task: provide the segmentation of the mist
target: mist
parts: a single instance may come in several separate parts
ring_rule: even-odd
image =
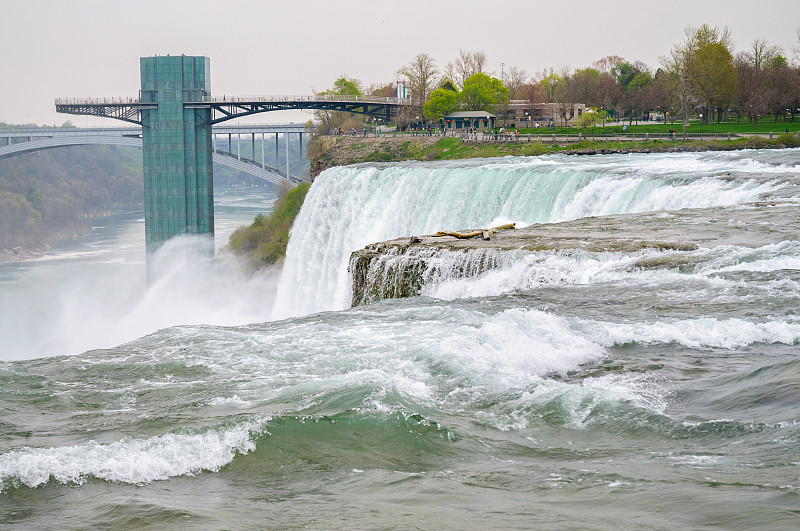
[[[66,261],[61,264],[42,261],[33,268],[42,271],[39,283],[35,278],[28,284],[6,293],[0,303],[0,359],[5,361],[62,355],[76,355],[89,350],[111,348],[166,327],[201,324],[231,326],[270,320],[280,271],[275,269],[248,274],[240,259],[223,249],[215,257],[210,250],[210,239],[199,236],[181,236],[169,240],[151,257],[147,269],[142,259],[126,263],[109,250],[61,255],[56,259]]]

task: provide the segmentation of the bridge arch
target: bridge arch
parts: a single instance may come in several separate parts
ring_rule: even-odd
[[[141,137],[101,135],[75,135],[36,139],[24,142],[15,143],[0,147],[0,159],[46,149],[79,145],[112,145],[142,148],[143,144]],[[275,169],[269,166],[262,168],[260,163],[246,159],[241,159],[218,150],[213,153],[213,162],[247,173],[276,185],[286,182],[296,186],[301,180],[291,175],[287,178]]]

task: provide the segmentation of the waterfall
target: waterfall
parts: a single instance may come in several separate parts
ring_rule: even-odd
[[[580,157],[561,155],[438,162],[415,162],[392,164],[365,164],[332,168],[322,173],[313,185],[292,230],[273,316],[277,318],[347,308],[351,299],[347,265],[351,253],[371,243],[412,235],[430,234],[437,231],[485,228],[507,222],[518,222],[518,226],[565,221],[590,216],[735,205],[760,199],[780,185],[752,178],[753,172],[770,173],[770,167],[747,158],[691,153],[670,154]]]

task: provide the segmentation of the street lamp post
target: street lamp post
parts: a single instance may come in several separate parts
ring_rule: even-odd
[[[703,114],[701,113],[699,114],[700,122],[700,136],[702,140],[702,130],[703,118]]]

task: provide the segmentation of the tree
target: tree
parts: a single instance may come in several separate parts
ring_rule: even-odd
[[[738,91],[738,79],[732,56],[726,46],[719,42],[709,42],[699,46],[693,55],[690,67],[692,72],[691,90],[695,97],[710,111],[706,115],[706,120],[710,121],[711,113],[716,112],[718,122],[720,122],[724,108],[735,101]]]
[[[597,124],[605,121],[606,113],[605,111],[596,112],[596,111],[590,109],[581,114],[576,120],[576,126],[583,128],[585,134],[587,128],[593,126]]]
[[[509,91],[509,99],[519,99],[522,87],[525,83],[528,76],[526,71],[516,66],[513,66],[508,68],[505,74],[504,85]]]
[[[354,78],[348,78],[344,75],[335,81],[332,89],[327,93],[338,95],[350,95],[357,96],[363,94],[363,87],[361,82]]]
[[[441,81],[439,88],[457,93],[458,89],[455,83],[450,78],[446,78]]]
[[[785,122],[786,116],[786,110],[791,111],[794,107],[798,96],[796,91],[797,85],[797,70],[789,67],[787,59],[778,53],[769,63],[767,70],[767,80],[772,96],[772,101],[770,101],[770,109],[777,121],[779,116],[783,116]]]
[[[773,93],[775,87],[769,82],[767,69],[780,54],[782,50],[776,46],[770,46],[764,39],[758,39],[753,42],[750,50],[739,53],[736,59],[737,78],[739,90],[736,106],[740,111],[746,113],[755,130],[757,130],[758,120],[769,112],[771,104],[776,99]]]
[[[511,99],[518,99],[522,88],[525,83],[527,76],[527,72],[519,67],[511,66],[513,67],[508,68],[503,79],[504,86],[508,89],[508,97],[505,104],[503,106],[503,118],[505,122],[509,115],[508,105]]]
[[[665,113],[665,120],[669,119],[670,123],[674,123],[675,116],[680,112],[680,83],[678,78],[675,74],[659,68],[656,73],[650,91],[650,95],[651,105],[655,106]]]
[[[644,114],[650,107],[650,98],[653,79],[649,72],[643,72],[636,75],[629,83],[627,89],[627,98],[630,114],[631,124],[634,117],[638,118]]]
[[[482,51],[470,52],[459,48],[459,55],[453,63],[448,63],[445,68],[445,75],[453,79],[458,83],[459,87],[463,88],[465,82],[468,78],[477,73],[484,73],[487,61],[486,53]]]
[[[425,103],[423,108],[424,116],[427,120],[434,121],[441,120],[444,116],[457,108],[459,96],[457,92],[443,88],[439,88],[432,92],[429,100]]]
[[[792,49],[796,58],[794,59],[800,61],[800,27],[796,28],[796,45]]]
[[[313,111],[314,120],[322,129],[333,130],[338,128],[349,129],[362,126],[362,120],[351,113],[339,111],[319,110]],[[317,95],[356,96],[363,94],[363,86],[360,80],[343,75],[335,81],[330,89],[317,93]]]
[[[395,84],[390,82],[390,83],[384,85],[378,84],[374,84],[369,86],[365,91],[368,95],[383,97],[388,97],[392,98],[396,96],[397,92],[397,88]]]
[[[411,98],[415,112],[418,114],[422,113],[424,103],[429,99],[431,93],[436,86],[435,79],[438,73],[438,68],[434,59],[429,55],[425,53],[420,53],[407,65],[399,69],[397,73],[404,78],[411,91]]]
[[[698,64],[694,57],[701,46],[712,43],[721,44],[732,56],[733,44],[729,30],[725,27],[721,32],[717,27],[712,28],[705,24],[697,28],[689,26],[684,29],[685,37],[684,41],[674,46],[667,57],[662,59],[662,65],[671,73],[677,76],[680,88],[680,104],[683,126],[683,135],[685,140],[689,108],[693,95],[692,91],[696,74],[694,69]]]
[[[576,102],[584,103],[589,107],[598,107],[603,105],[598,96],[598,86],[600,79],[600,74],[595,68],[584,68],[578,70],[571,76],[575,86],[574,87]]]
[[[529,116],[533,117],[533,111],[536,104],[545,103],[547,100],[547,96],[540,83],[535,82],[531,79],[527,84],[523,85],[521,90],[528,107]]]
[[[604,72],[599,77],[596,88],[596,100],[602,109],[609,111],[618,106],[622,95],[622,90],[616,81],[610,73]]]
[[[615,65],[625,60],[622,56],[610,55],[605,57],[594,62],[592,66],[600,73],[611,73],[611,72]]]
[[[558,111],[564,126],[573,117],[575,109],[575,103],[577,103],[577,84],[574,76],[570,76],[568,67],[562,67],[562,71],[560,75],[560,81],[556,88],[556,98],[558,105]]]
[[[638,72],[632,63],[625,61],[621,61],[612,67],[611,73],[615,78],[619,86],[626,92],[628,85],[639,72]]]
[[[546,95],[548,102],[553,103],[556,101],[556,97],[558,86],[562,80],[551,68],[549,71],[542,71],[540,74],[540,78],[539,82]]]
[[[508,89],[503,86],[500,80],[483,73],[476,73],[465,80],[463,89],[459,95],[459,99],[462,105],[465,110],[480,110],[489,112],[493,112],[496,106],[504,105],[508,98]]]

